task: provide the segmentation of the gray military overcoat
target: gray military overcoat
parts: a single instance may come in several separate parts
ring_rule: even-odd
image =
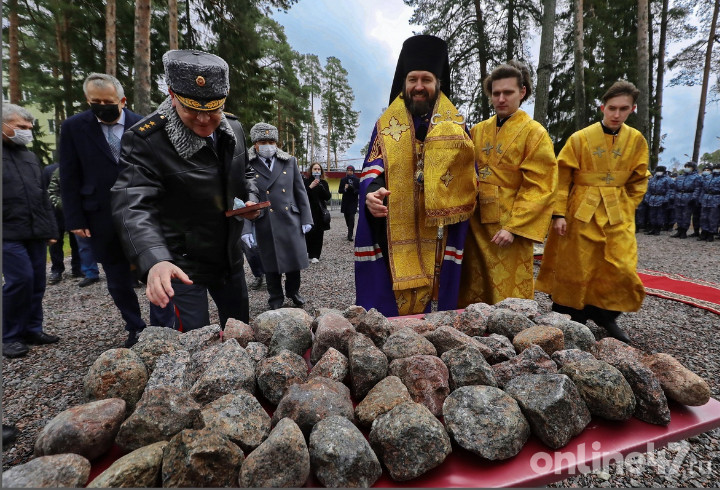
[[[255,226],[256,238],[264,271],[282,273],[301,270],[309,266],[307,251],[304,236],[302,232],[302,224],[313,224],[309,203],[299,167],[295,158],[280,150],[277,151],[272,173],[264,162],[257,157],[254,147],[249,147],[248,152],[249,163],[255,171],[255,182],[258,189],[261,201],[270,201],[271,205],[261,211],[261,215],[254,222],[246,221],[243,234],[251,232],[252,222]]]

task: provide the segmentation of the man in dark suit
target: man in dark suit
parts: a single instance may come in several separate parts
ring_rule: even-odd
[[[66,227],[79,237],[90,238],[94,254],[103,267],[106,276],[108,289],[125,322],[128,336],[125,346],[129,347],[136,343],[138,335],[146,326],[142,319],[138,299],[133,287],[134,282],[130,265],[123,251],[120,239],[115,230],[111,213],[110,190],[117,178],[119,169],[120,143],[123,133],[143,117],[125,108],[126,100],[122,86],[116,78],[109,75],[93,73],[87,78],[82,86],[90,109],[67,119],[62,125],[60,143],[60,166],[61,188]],[[170,326],[173,322],[172,304],[165,309],[150,304],[151,325]]]

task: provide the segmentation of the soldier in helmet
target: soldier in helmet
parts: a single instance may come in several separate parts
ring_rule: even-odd
[[[208,291],[217,305],[222,327],[230,317],[246,322],[249,318],[248,294],[244,276],[241,237],[244,219],[237,216],[227,218],[224,213],[239,199],[249,206],[259,201],[254,172],[249,165],[243,128],[235,116],[222,112],[229,90],[228,65],[221,57],[194,50],[172,50],[164,54],[163,59],[169,95],[156,111],[133,126],[123,137],[119,176],[112,190],[113,216],[126,252],[147,284],[146,295],[152,303],[163,307],[172,299],[178,313],[179,325],[186,331],[209,325]],[[253,220],[260,213],[255,211],[245,216]]]

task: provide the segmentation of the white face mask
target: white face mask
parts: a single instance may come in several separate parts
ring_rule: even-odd
[[[711,172],[714,174],[720,174],[720,169],[715,169]]]
[[[711,173],[711,171],[707,170],[705,171],[703,171],[703,175],[710,175]]]
[[[655,175],[657,177],[662,177],[664,174],[664,172],[656,172]]]
[[[692,172],[692,168],[688,167],[684,167],[683,171],[686,173],[690,173]]]
[[[276,153],[277,149],[276,145],[272,144],[260,144],[258,147],[258,154],[262,157],[268,159],[272,158]]]
[[[7,136],[9,140],[18,145],[28,145],[33,139],[32,130],[28,129],[24,129],[14,128],[14,135],[10,136],[3,132],[3,135]]]

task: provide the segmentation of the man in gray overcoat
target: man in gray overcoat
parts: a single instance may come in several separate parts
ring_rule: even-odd
[[[255,229],[255,234],[266,279],[269,296],[268,302],[271,309],[277,309],[283,306],[284,296],[289,297],[298,308],[306,302],[299,293],[300,285],[300,270],[309,267],[306,245],[303,235],[311,229],[313,221],[308,199],[296,158],[277,148],[278,132],[277,127],[264,123],[259,123],[251,128],[250,135],[253,146],[248,149],[249,164],[255,171],[255,182],[258,188],[261,201],[270,201],[271,205],[261,211],[261,215],[253,222],[246,221],[242,238],[249,247],[253,245],[253,225]],[[281,274],[285,274],[285,296],[283,292]]]

